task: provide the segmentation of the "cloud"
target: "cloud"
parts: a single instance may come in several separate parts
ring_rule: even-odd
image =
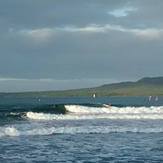
[[[77,33],[75,34],[84,33],[90,34],[97,33],[108,33],[114,31],[131,34],[140,38],[140,39],[153,40],[159,39],[163,37],[163,28],[132,28],[124,27],[120,25],[106,24],[104,25],[93,24],[82,27],[74,26],[57,27],[51,28],[47,28],[29,29],[25,29],[17,31],[18,34],[24,37],[32,39],[34,42],[38,42],[43,43],[48,41],[55,37],[55,35],[59,34],[63,34],[63,32],[68,33]],[[13,32],[13,30],[10,30],[10,32]]]
[[[14,77],[17,79],[1,79],[0,90],[19,90],[21,84],[21,90],[28,88],[31,89],[52,88],[61,89],[75,87],[75,83],[71,79],[80,79],[84,77],[85,81],[78,82],[78,87],[91,86],[94,82],[98,85],[100,78],[110,78],[122,80],[138,79],[139,77],[156,75],[161,76],[163,67],[162,61],[163,59],[163,50],[162,46],[163,36],[163,9],[163,1],[161,0],[136,0],[75,0],[64,0],[60,1],[42,0],[15,0],[10,2],[6,1],[0,1],[0,53],[0,76],[5,77]],[[60,81],[60,79],[71,80],[66,82]],[[89,78],[95,78],[94,81],[89,82]],[[56,82],[52,79],[58,79]],[[36,81],[32,78],[37,78]],[[28,79],[33,79],[29,81]]]
[[[153,40],[163,38],[163,29],[152,28],[149,28],[145,29],[134,29],[130,31],[132,32],[136,35],[144,39]]]
[[[55,35],[55,30],[51,28],[40,28],[36,29],[25,29],[18,31],[18,35],[19,34],[22,36],[26,36],[24,37],[30,38],[35,41],[38,42],[45,42],[54,37]]]
[[[107,13],[113,16],[118,18],[123,17],[124,17],[128,16],[130,12],[138,11],[137,10],[137,8],[131,7],[123,7],[125,8],[116,9],[112,11],[110,11]]]

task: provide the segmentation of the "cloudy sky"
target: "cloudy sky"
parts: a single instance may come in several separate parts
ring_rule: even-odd
[[[163,76],[163,1],[161,0],[0,0],[0,92],[42,90],[55,90],[95,86],[108,83],[129,80],[136,80],[145,76]]]

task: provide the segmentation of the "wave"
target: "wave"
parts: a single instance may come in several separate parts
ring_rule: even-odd
[[[26,116],[28,119],[37,120],[75,120],[94,119],[154,119],[152,120],[159,119],[163,119],[163,107],[148,107],[150,108],[144,107],[116,107],[112,106],[104,107],[92,107],[76,105],[65,105],[65,106],[67,113],[68,114],[54,114],[46,113],[28,112],[27,111]]]
[[[51,113],[60,114],[66,114],[66,110],[64,106],[65,105],[59,104],[55,104],[57,105],[19,105],[21,106],[17,105],[9,106],[8,105],[4,106],[0,106],[0,114],[13,113],[21,113],[30,111],[37,112]]]
[[[24,120],[25,118],[29,120],[31,119],[34,120],[73,120],[94,119],[144,119],[163,119],[163,106],[139,107],[128,107],[130,106],[124,107],[120,107],[104,105],[91,106],[81,105],[47,105],[45,106],[41,106],[32,108],[27,110],[23,110],[23,112],[20,108],[19,111],[5,112],[1,112],[0,117],[1,120],[8,119],[8,121],[15,120]]]
[[[66,110],[64,106],[65,105],[46,105],[32,106],[28,105],[30,106],[0,106],[0,121],[5,121],[20,120],[24,119],[24,116],[25,118],[27,112],[31,112],[44,113],[57,114],[55,115],[60,114],[66,114],[67,111]]]
[[[67,112],[79,114],[106,114],[104,113],[111,114],[136,114],[141,113],[154,114],[152,113],[161,114],[159,113],[163,114],[163,106],[155,107],[154,106],[148,107],[118,107],[113,106],[105,105],[102,107],[91,107],[76,105],[65,105],[65,107],[67,111]]]
[[[163,133],[163,128],[142,128],[134,127],[136,128],[130,127],[121,127],[103,126],[89,126],[71,127],[49,127],[51,128],[46,127],[24,130],[19,129],[15,127],[9,126],[7,127],[0,127],[0,137],[9,137],[28,136],[43,135],[62,134],[100,134],[119,133],[125,133],[129,132],[134,133]]]
[[[158,114],[102,114],[86,115],[76,115],[78,114],[74,115],[73,114],[63,115],[59,115],[51,114],[39,113],[30,112],[26,113],[27,118],[34,120],[46,120],[44,121],[53,120],[84,120],[89,119],[87,120],[92,119],[139,119],[137,120],[142,119],[150,119],[152,120],[161,119],[159,120],[163,119],[163,113],[162,115]]]

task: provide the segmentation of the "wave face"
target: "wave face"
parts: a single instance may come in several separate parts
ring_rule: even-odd
[[[45,113],[57,115],[58,114],[66,114],[67,111],[66,110],[64,106],[65,105],[48,105],[32,106],[18,106],[12,105],[14,106],[0,106],[0,124],[5,122],[7,122],[5,121],[10,122],[14,120],[24,120],[24,117],[25,119],[27,113],[29,112],[40,113],[45,114]]]
[[[92,107],[77,105],[65,105],[66,113],[67,114],[54,114],[46,113],[28,112],[27,111],[26,116],[28,119],[37,120],[75,120],[94,119],[153,119],[151,120],[159,119],[163,119],[163,106],[159,107],[122,107],[106,106],[106,105],[103,107]]]

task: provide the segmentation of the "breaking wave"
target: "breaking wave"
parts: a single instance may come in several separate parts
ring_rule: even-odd
[[[122,107],[106,106],[106,105],[103,107],[92,107],[76,105],[65,105],[65,107],[67,114],[54,114],[46,113],[28,112],[26,113],[26,117],[33,120],[75,120],[94,119],[154,119],[163,119],[163,107]]]
[[[65,105],[65,107],[68,112],[80,114],[102,114],[106,113],[111,114],[109,113],[125,114],[129,114],[146,113],[152,114],[154,113],[158,114],[159,113],[163,114],[163,106],[157,107],[152,106],[150,107],[120,107],[111,106],[107,105],[103,105],[103,107],[91,107],[76,105]]]
[[[51,128],[46,127],[31,129],[24,130],[22,129],[18,129],[15,127],[10,126],[12,127],[7,126],[9,127],[0,127],[0,137],[9,137],[28,136],[43,135],[62,134],[99,134],[120,133],[124,133],[128,132],[135,133],[161,133],[163,132],[163,128],[142,128],[134,127],[136,128],[130,127],[121,127],[103,126],[89,126],[71,127],[49,127]]]
[[[21,108],[14,110],[15,109],[9,110],[7,113],[6,111],[0,112],[0,119],[1,121],[5,119],[6,120],[11,122],[13,120],[20,120],[24,119],[31,120],[74,120],[95,119],[154,119],[163,119],[163,106],[159,106],[143,107],[145,106],[139,107],[131,107],[129,106],[125,107],[121,107],[105,105],[54,105],[44,105],[46,106],[42,106],[30,108],[25,108],[21,109]]]
[[[27,118],[34,120],[77,120],[94,119],[153,119],[151,120],[159,119],[163,119],[163,115],[157,114],[109,114],[87,115],[61,115],[49,114],[39,113],[29,112],[26,114]]]
[[[0,121],[10,121],[10,122],[14,120],[20,120],[24,119],[25,116],[26,118],[26,114],[27,112],[44,113],[48,113],[57,115],[58,114],[66,114],[67,111],[66,110],[64,106],[65,105],[46,105],[32,106],[28,105],[30,106],[0,106]]]

